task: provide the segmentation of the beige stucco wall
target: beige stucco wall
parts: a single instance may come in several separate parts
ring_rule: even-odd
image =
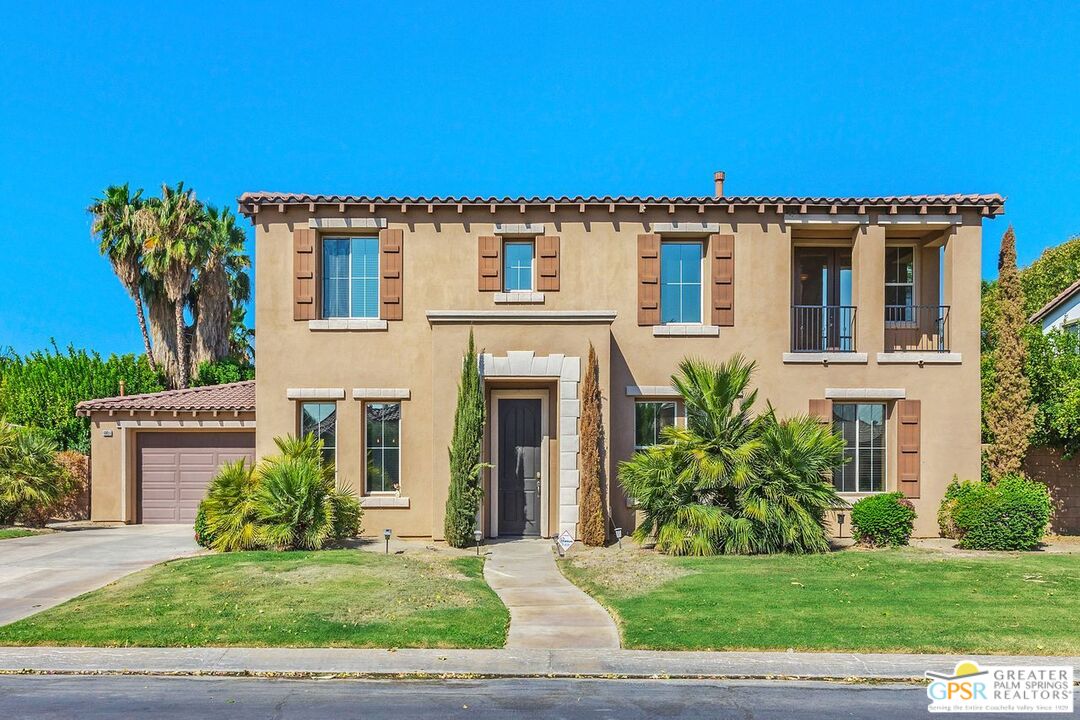
[[[112,414],[103,411],[93,413],[90,418],[91,449],[90,454],[90,490],[91,521],[137,523],[137,437],[139,433],[184,431],[189,432],[214,432],[250,429],[254,423],[255,413],[230,413],[215,417],[210,413],[201,413],[194,417],[188,412],[176,418],[171,412],[161,413],[118,411]]]
[[[921,228],[922,238],[911,240],[912,230],[877,224],[873,211],[866,226],[824,228],[830,242],[853,243],[858,352],[868,353],[866,364],[791,364],[782,359],[789,346],[792,246],[804,233],[775,212],[708,210],[640,213],[635,209],[560,209],[554,214],[545,207],[499,208],[494,215],[485,208],[414,210],[381,209],[378,216],[404,231],[404,319],[381,331],[311,331],[305,321],[293,321],[292,228],[308,226],[307,207],[264,207],[256,216],[256,318],[260,347],[257,387],[257,451],[260,456],[273,451],[273,436],[297,432],[297,402],[286,399],[287,388],[343,388],[346,399],[339,401],[338,467],[342,483],[362,487],[362,402],[351,398],[352,388],[408,388],[411,396],[402,403],[402,495],[409,498],[409,508],[367,509],[364,524],[369,534],[389,526],[398,536],[441,536],[456,382],[469,324],[429,324],[428,310],[613,310],[615,322],[583,324],[474,324],[478,346],[498,356],[514,350],[584,356],[591,341],[599,354],[605,405],[608,478],[633,449],[634,399],[626,396],[626,385],[666,385],[679,360],[689,355],[720,361],[738,352],[758,362],[757,386],[782,414],[806,413],[810,398],[823,398],[827,387],[904,388],[907,398],[922,400],[922,496],[917,501],[917,534],[934,534],[937,504],[951,476],[977,477],[979,464],[979,343],[980,217],[961,210],[963,224],[947,232],[943,304],[951,304],[951,349],[963,358],[959,365],[878,364],[876,356],[884,347],[884,248],[887,242],[929,244],[942,240],[942,228]],[[645,222],[721,222],[721,231],[736,234],[735,327],[721,329],[718,337],[653,337],[652,328],[637,326],[637,238]],[[492,293],[477,292],[477,236],[493,234],[494,223],[544,223],[547,233],[561,236],[561,290],[547,293],[544,305],[496,306]],[[928,281],[938,250],[920,251],[921,302],[937,303],[935,282]],[[615,521],[629,530],[633,520],[615,481],[610,498]],[[895,419],[889,419],[889,458],[895,465]],[[372,217],[363,208],[346,208],[345,217]],[[343,217],[335,208],[319,208],[320,215]]]

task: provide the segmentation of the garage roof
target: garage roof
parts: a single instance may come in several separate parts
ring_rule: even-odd
[[[116,410],[193,411],[240,411],[253,412],[255,408],[255,380],[150,393],[118,396],[84,401],[76,405],[76,415],[87,416],[92,412]]]

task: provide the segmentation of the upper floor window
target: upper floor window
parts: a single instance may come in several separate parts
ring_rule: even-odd
[[[336,403],[330,402],[302,402],[300,406],[300,436],[314,435],[316,439],[323,441],[323,461],[329,463],[335,463],[336,455]]]
[[[886,456],[885,404],[880,403],[833,403],[833,428],[842,434],[845,442],[844,456],[846,460],[845,464],[833,470],[833,482],[839,492],[862,493],[885,491]]]
[[[914,247],[887,247],[885,259],[886,275],[885,280],[885,302],[886,322],[912,322],[914,318],[915,292],[915,272]]]
[[[701,242],[663,242],[661,246],[660,269],[661,294],[660,303],[661,323],[698,324],[702,323],[702,271],[703,247]]]
[[[394,492],[400,488],[400,403],[366,403],[365,408],[366,442],[366,492]]]
[[[323,275],[323,318],[378,318],[380,306],[379,285],[379,241],[377,237],[354,237],[350,238],[328,237],[323,240],[322,271]]]
[[[662,441],[661,432],[664,427],[676,425],[676,404],[672,401],[637,401],[635,405],[635,450],[641,450],[660,443]]]
[[[519,291],[530,291],[534,290],[533,281],[534,243],[530,241],[506,241],[504,245],[504,290],[508,292]]]

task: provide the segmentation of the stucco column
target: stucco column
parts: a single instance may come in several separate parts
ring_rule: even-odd
[[[885,268],[885,227],[875,224],[859,226],[856,232],[852,258],[853,272],[853,296],[857,308],[856,323],[856,350],[872,356],[883,349],[884,338],[884,314],[885,294],[884,290]]]

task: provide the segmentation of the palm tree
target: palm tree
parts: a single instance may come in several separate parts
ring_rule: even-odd
[[[737,355],[720,366],[697,360],[684,360],[672,381],[686,404],[687,426],[664,428],[661,444],[640,452],[620,465],[619,481],[645,514],[634,535],[642,540],[655,538],[659,550],[680,555],[709,555],[717,553],[823,552],[829,547],[823,521],[827,509],[844,506],[828,478],[828,472],[843,461],[843,439],[807,416],[778,421],[771,407],[758,417],[751,413],[757,391],[748,391],[755,364]]]
[[[115,273],[134,302],[140,330],[148,360],[152,368],[157,369],[147,326],[141,290],[144,275],[142,263],[143,242],[135,228],[134,217],[144,204],[141,188],[132,194],[127,183],[107,187],[101,197],[95,198],[87,210],[93,216],[92,233],[100,237],[100,252],[108,258]]]
[[[56,460],[57,445],[39,429],[15,427],[0,421],[0,505],[5,509],[4,514],[10,513],[20,517],[29,524],[40,527],[48,521],[51,510],[72,491],[72,477]]]
[[[202,227],[204,237],[200,245],[200,255],[196,260],[198,275],[192,287],[193,313],[196,320],[191,365],[197,368],[202,362],[220,360],[231,355],[230,343],[233,308],[249,299],[250,284],[246,271],[250,264],[250,258],[244,253],[245,233],[236,223],[236,217],[226,207],[220,210],[211,206],[206,209],[205,222]]]
[[[236,305],[232,311],[230,319],[229,344],[229,354],[239,362],[250,365],[254,365],[255,351],[255,330],[247,325],[246,316],[246,308],[242,305]]]
[[[160,280],[166,297],[173,307],[178,363],[175,387],[187,388],[190,372],[188,330],[184,312],[193,280],[197,261],[203,251],[201,245],[206,240],[201,228],[204,221],[204,210],[192,190],[186,190],[182,182],[173,188],[163,184],[161,198],[148,201],[135,215],[135,225],[143,234],[146,267],[151,276]]]

